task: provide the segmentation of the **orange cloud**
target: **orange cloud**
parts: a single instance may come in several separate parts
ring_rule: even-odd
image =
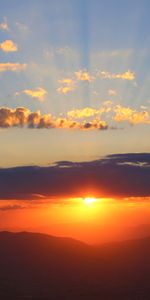
[[[15,126],[23,126],[27,123],[27,119],[30,112],[27,108],[20,107],[15,109],[7,108],[8,107],[3,107],[1,108],[0,109],[0,127],[4,127],[5,128]]]
[[[107,122],[99,119],[95,119],[89,122],[85,122],[81,123],[80,129],[87,129],[91,130],[90,129],[92,130],[97,129],[101,130],[105,130],[109,128]]]
[[[73,118],[79,118],[90,117],[95,115],[99,113],[99,110],[93,109],[95,108],[87,107],[82,109],[77,109],[70,111],[67,113],[68,117]]]
[[[79,119],[95,117],[99,117],[103,114],[107,116],[108,117],[108,113],[113,113],[111,114],[113,115],[109,116],[110,120],[113,120],[117,122],[121,122],[126,121],[133,125],[139,124],[141,123],[146,124],[150,124],[150,116],[147,110],[143,110],[139,111],[133,109],[129,107],[124,107],[120,105],[115,105],[114,107],[112,101],[104,101],[99,109],[94,108],[90,107],[86,107],[82,109],[77,109],[66,112],[69,119]]]
[[[36,90],[28,89],[27,89],[23,91],[24,93],[32,98],[38,99],[38,100],[42,102],[43,101],[45,100],[45,95],[46,97],[47,92],[44,88],[40,87],[39,86]]]
[[[70,78],[65,78],[61,80],[59,80],[59,84],[60,83],[63,85],[56,90],[61,94],[66,94],[74,90],[75,86],[75,81]]]
[[[100,129],[98,130],[108,129],[108,125],[107,122],[103,121],[104,120],[95,119],[91,121],[87,122],[88,121],[78,122],[74,120],[69,120],[66,118],[59,118],[55,120],[53,124],[54,124],[54,128],[74,129],[85,130],[89,130]]]
[[[26,126],[30,128],[55,128],[70,129],[89,130],[100,129],[100,130],[104,129],[108,129],[108,124],[104,121],[99,119],[95,119],[89,122],[83,121],[85,122],[79,122],[65,118],[57,118],[52,116],[51,114],[41,115],[40,111],[34,112],[32,112],[28,109],[23,107],[19,107],[15,109],[13,109],[5,107],[1,107],[0,110],[0,127],[4,128],[15,127],[15,126],[20,127]]]
[[[111,103],[109,100],[108,102],[104,102],[102,107],[99,109],[92,108],[90,107],[86,107],[82,109],[77,109],[67,112],[67,116],[70,118],[80,119],[81,118],[87,118],[103,114],[104,113],[106,113],[110,111],[111,109]]]
[[[61,94],[66,94],[74,90],[75,89],[69,86],[63,86],[61,87],[60,87],[56,90]]]
[[[18,48],[16,44],[11,40],[6,40],[0,44],[0,49],[5,52],[14,52],[18,50]]]
[[[0,63],[0,72],[11,71],[15,71],[13,72],[17,71],[20,71],[25,69],[27,65],[24,63],[25,64],[18,63],[14,63],[9,62],[5,63]]]
[[[63,84],[68,84],[69,85],[74,83],[74,81],[70,78],[65,78],[63,79],[58,81]]]
[[[150,124],[150,116],[148,112],[149,111],[138,111],[133,109],[129,107],[124,107],[120,105],[117,105],[114,109],[115,114],[114,119],[117,122],[127,121],[131,124],[134,125],[142,123],[146,124]]]
[[[76,78],[74,80],[70,78],[65,78],[61,80],[59,80],[59,83],[62,85],[56,90],[61,94],[66,94],[74,90],[77,84],[77,81],[87,81],[89,82],[93,80],[95,78],[91,76],[87,71],[80,70],[76,72],[75,73]]]
[[[42,128],[42,126],[45,128],[50,127],[51,125],[51,114],[47,115],[41,115],[40,111],[34,112],[32,112],[28,109],[24,107],[19,107],[15,109],[13,109],[6,107],[1,107],[0,110],[0,127],[6,128],[9,127],[13,127],[15,126],[22,127],[26,125],[29,127],[34,128],[32,127]],[[43,125],[44,123],[45,125],[44,127]]]
[[[28,109],[24,107],[18,107],[14,109],[6,107],[0,107],[0,127],[3,128],[16,127],[21,127],[25,126],[29,128],[35,128],[39,129],[46,128],[71,129],[86,130],[97,130],[95,129],[101,130],[105,129],[114,128],[113,126],[109,127],[107,121],[101,119],[101,114],[111,112],[116,114],[111,116],[110,120],[114,120],[116,123],[126,121],[133,125],[139,124],[141,123],[146,124],[150,124],[150,116],[148,111],[138,111],[133,109],[129,107],[122,107],[121,105],[111,106],[109,102],[105,104],[98,110],[91,108],[85,108],[82,110],[77,110],[71,111],[67,113],[67,117],[56,117],[50,114],[42,115],[40,111],[32,112]],[[77,119],[87,118],[90,117],[94,117],[89,120],[84,120],[82,121]]]
[[[77,80],[82,81],[86,81],[90,82],[94,79],[88,72],[83,70],[80,70],[76,72],[75,73]]]
[[[130,70],[127,71],[123,73],[117,73],[119,74],[114,73],[111,73],[107,71],[101,71],[99,74],[105,79],[118,79],[127,80],[131,81],[135,79],[135,75],[133,71],[132,73]]]

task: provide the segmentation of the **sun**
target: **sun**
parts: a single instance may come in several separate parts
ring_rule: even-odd
[[[86,205],[90,205],[94,203],[95,201],[96,203],[96,198],[92,197],[87,197],[83,199],[83,200]]]

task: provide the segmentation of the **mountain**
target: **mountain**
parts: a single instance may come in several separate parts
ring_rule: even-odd
[[[150,286],[149,282],[150,266],[150,238],[105,244],[100,246],[90,246],[79,241],[67,238],[59,238],[43,234],[22,232],[18,233],[0,232],[0,299],[5,300],[29,299],[38,300],[49,300],[53,299],[70,300],[84,299],[89,300],[99,299],[104,300],[121,300],[146,300],[150,299]]]

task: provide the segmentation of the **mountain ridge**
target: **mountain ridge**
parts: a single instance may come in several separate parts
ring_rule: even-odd
[[[37,300],[62,299],[74,300],[78,299],[95,300],[106,300],[121,299],[126,300],[130,299],[135,300],[145,300],[149,299],[150,293],[149,281],[150,261],[149,252],[150,254],[150,237],[134,240],[105,244],[95,247],[70,238],[54,237],[47,234],[22,232],[12,233],[8,231],[1,231],[0,236],[0,299],[4,300],[31,299]]]

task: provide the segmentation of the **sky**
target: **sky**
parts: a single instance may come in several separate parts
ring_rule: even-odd
[[[92,225],[97,228],[94,243],[99,235],[99,228],[103,223],[92,212],[95,204],[94,212],[99,212],[102,205],[100,199],[106,199],[103,211],[111,211],[111,219],[120,212],[120,203],[117,199],[122,199],[124,207],[123,221],[130,210],[130,204],[137,215],[135,226],[148,222],[148,218],[142,217],[149,211],[150,147],[150,28],[149,14],[150,4],[148,0],[139,1],[99,0],[25,0],[0,0],[0,137],[1,141],[0,152],[0,176],[1,180],[0,205],[1,220],[0,228],[19,230],[24,228],[68,235],[90,241],[92,237],[86,239],[89,224],[87,212],[91,211]],[[85,209],[85,216],[73,220],[81,226],[72,225],[71,234],[67,224],[71,222],[72,204],[75,210]],[[83,200],[89,197],[97,197],[98,201],[87,208]],[[22,212],[26,221],[24,223],[16,220],[22,220]],[[107,224],[110,217],[108,213],[104,223]],[[71,199],[70,206],[63,199]],[[50,210],[50,222],[46,212]],[[83,236],[78,235],[83,227]],[[113,200],[117,203],[114,210]],[[121,223],[115,223],[115,229]],[[42,216],[46,213],[45,222]],[[30,214],[32,221],[28,222]],[[36,218],[33,222],[35,212]]]

